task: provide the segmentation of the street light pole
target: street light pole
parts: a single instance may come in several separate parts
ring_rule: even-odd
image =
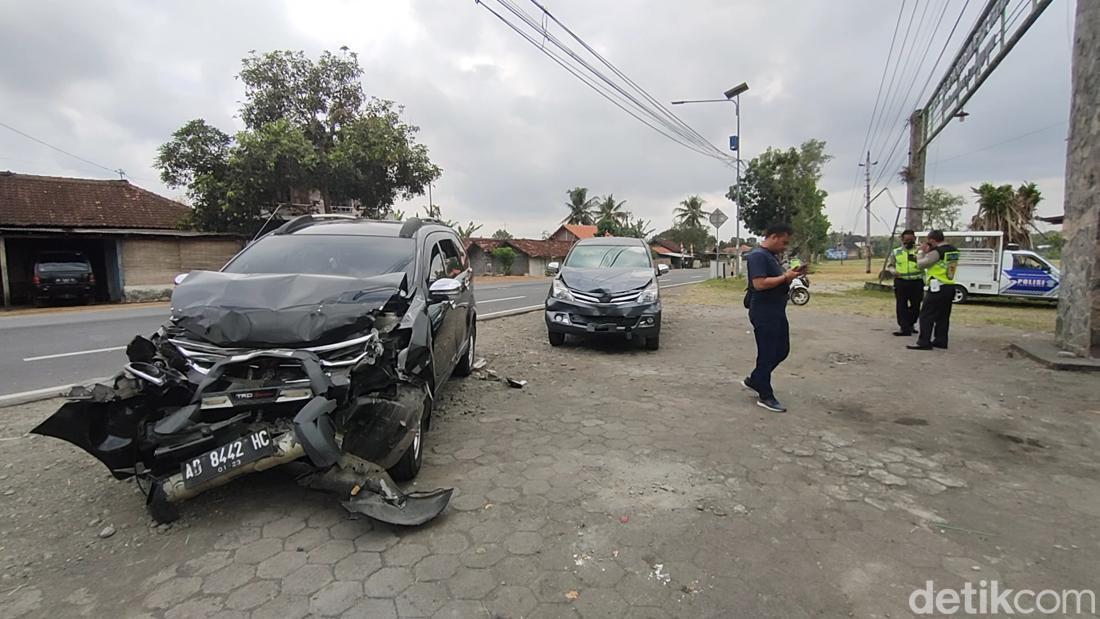
[[[735,278],[741,277],[740,228],[741,189],[740,185],[741,159],[740,155],[741,149],[740,110],[739,102],[740,92],[734,97],[735,108],[737,140],[736,185],[736,198],[734,214],[736,232],[734,240],[735,244],[735,265],[734,274]]]
[[[741,189],[740,185],[741,159],[741,140],[739,96],[749,89],[747,83],[743,82],[724,92],[725,99],[686,100],[671,101],[675,105],[693,103],[731,102],[735,104],[736,128],[736,194],[734,216],[736,230],[734,240],[736,246],[735,251],[735,277],[739,277],[741,273],[740,238],[740,225]],[[716,237],[716,260],[718,255],[718,241]]]

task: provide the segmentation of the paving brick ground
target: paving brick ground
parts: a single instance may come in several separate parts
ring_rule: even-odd
[[[401,529],[350,518],[329,495],[300,489],[277,470],[245,479],[185,504],[183,519],[170,529],[150,527],[133,486],[113,481],[86,456],[54,440],[18,437],[57,403],[0,410],[0,557],[0,617],[40,616],[263,617],[341,616],[346,617],[908,617],[908,594],[929,579],[946,588],[990,578],[1014,587],[1094,588],[1100,509],[1100,383],[1096,377],[1055,373],[1005,355],[1005,333],[957,329],[949,353],[909,353],[880,323],[792,308],[795,352],[775,380],[792,413],[780,417],[763,411],[735,384],[753,357],[743,309],[703,306],[670,294],[661,351],[654,353],[619,345],[548,347],[538,314],[481,324],[481,350],[496,371],[531,381],[522,391],[477,378],[456,382],[444,397],[418,487],[455,486],[456,496],[445,515],[426,527]],[[920,377],[913,360],[937,359],[934,377]],[[108,538],[97,535],[107,525],[117,530]]]

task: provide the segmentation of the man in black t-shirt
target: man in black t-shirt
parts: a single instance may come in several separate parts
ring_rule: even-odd
[[[769,226],[760,245],[746,255],[749,285],[749,317],[754,329],[757,351],[756,365],[750,376],[741,381],[743,386],[757,392],[759,406],[777,413],[786,412],[786,408],[775,398],[771,383],[771,373],[788,356],[790,348],[789,327],[786,315],[786,306],[790,282],[806,272],[805,265],[789,270],[784,269],[778,259],[785,252],[793,230],[787,223],[777,223]]]

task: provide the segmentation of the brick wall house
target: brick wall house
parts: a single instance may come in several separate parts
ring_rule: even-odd
[[[175,275],[197,269],[218,269],[243,246],[244,239],[234,235],[211,234],[179,229],[190,208],[121,180],[98,180],[40,176],[0,172],[0,285],[4,307],[28,301],[35,257],[42,251],[79,251],[88,257],[96,277],[96,299],[100,301],[129,301],[165,298],[170,293]]]

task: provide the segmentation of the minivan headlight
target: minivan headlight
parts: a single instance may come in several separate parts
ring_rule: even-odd
[[[655,279],[646,289],[642,291],[637,300],[638,303],[653,303],[657,301],[659,297],[659,288]]]
[[[560,279],[555,278],[552,282],[552,287],[550,296],[555,299],[567,301],[573,301],[574,297],[570,291]]]

